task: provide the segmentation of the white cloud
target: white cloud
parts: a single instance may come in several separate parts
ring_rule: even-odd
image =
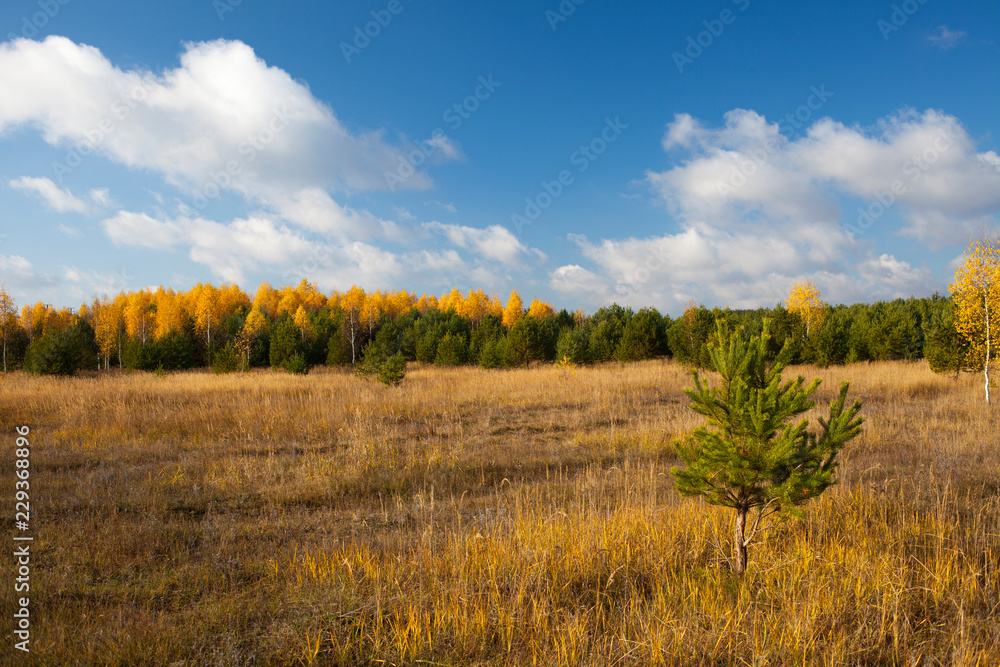
[[[66,288],[69,293],[76,298],[85,301],[104,295],[113,296],[121,292],[135,287],[131,284],[132,277],[125,267],[117,271],[109,272],[83,270],[73,266],[63,268],[63,276],[67,284]]]
[[[936,34],[932,34],[928,36],[928,41],[935,47],[943,51],[950,50],[956,46],[967,37],[967,33],[962,31],[954,31],[943,25],[940,25]]]
[[[185,238],[186,220],[180,223],[157,220],[143,213],[135,213],[121,210],[117,215],[104,221],[102,225],[109,238],[117,244],[130,245],[151,248],[170,248]]]
[[[95,203],[104,207],[111,207],[114,203],[110,196],[110,191],[106,188],[101,188],[99,189],[93,189],[88,193],[91,200]]]
[[[903,231],[932,246],[954,241],[954,230],[967,223],[979,224],[982,218],[1000,209],[1000,160],[994,152],[977,153],[974,143],[956,118],[932,109],[921,114],[908,109],[882,120],[872,129],[849,128],[826,117],[813,124],[803,137],[791,141],[779,133],[777,123],[769,123],[756,112],[739,109],[726,113],[724,128],[707,129],[688,115],[679,115],[668,126],[663,145],[672,149],[686,149],[691,156],[671,170],[647,173],[647,181],[675,215],[685,221],[709,220],[721,226],[739,226],[757,218],[795,222],[819,222],[831,225],[856,222],[858,211],[842,211],[841,197],[860,197],[868,205],[891,194],[892,204],[907,224]]]
[[[800,243],[767,235],[740,235],[710,227],[702,227],[664,236],[644,239],[606,240],[594,244],[579,236],[571,237],[586,258],[601,270],[593,272],[576,265],[562,266],[550,275],[550,286],[557,291],[595,306],[613,301],[638,307],[651,304],[676,314],[691,300],[711,305],[752,308],[783,302],[793,284],[803,280],[814,280],[826,300],[835,303],[850,303],[928,294],[942,287],[927,267],[916,268],[890,254],[875,257],[869,252],[856,261],[845,251],[842,262],[823,264],[810,261],[811,246],[805,240]]]
[[[157,249],[187,248],[189,259],[208,268],[220,280],[244,284],[249,273],[266,270],[278,273],[286,284],[296,282],[306,275],[325,289],[344,288],[356,283],[375,289],[387,289],[429,280],[440,281],[445,275],[489,279],[488,286],[497,285],[498,279],[482,267],[464,261],[455,249],[435,250],[415,250],[404,253],[395,253],[361,241],[329,243],[263,214],[224,223],[188,216],[158,219],[141,212],[122,211],[101,223],[105,232],[116,244]]]
[[[872,128],[849,127],[828,118],[817,120],[796,140],[782,135],[778,126],[751,110],[736,109],[726,114],[723,128],[710,128],[684,113],[668,124],[662,143],[677,163],[663,172],[648,171],[645,181],[673,215],[677,231],[645,238],[608,238],[592,241],[582,236],[569,236],[591,266],[567,265],[550,274],[550,285],[561,293],[581,295],[595,305],[611,300],[636,305],[654,304],[678,312],[690,298],[713,306],[756,307],[782,301],[796,280],[814,279],[827,300],[846,303],[926,294],[944,287],[927,266],[916,266],[895,254],[874,250],[880,234],[852,227],[858,217],[857,203],[884,205],[890,214],[874,215],[874,223],[885,231],[914,236],[932,249],[953,242],[965,243],[974,231],[993,221],[1000,208],[1000,158],[992,151],[981,152],[955,117],[933,110],[920,113],[907,109],[881,120]]]
[[[731,231],[705,225],[697,225],[674,234],[642,239],[603,240],[594,244],[583,236],[571,235],[570,239],[580,248],[582,255],[600,269],[602,283],[598,287],[598,274],[577,268],[552,276],[551,286],[559,291],[592,296],[591,303],[610,295],[619,302],[640,306],[652,304],[676,311],[692,298],[710,304],[737,307],[754,307],[782,300],[793,283],[804,275],[836,265],[831,262],[818,262],[810,258],[813,248],[810,228],[799,233],[769,234]],[[829,246],[842,248],[849,242],[845,233],[825,237]],[[587,285],[582,290],[576,286],[577,282]]]
[[[498,225],[493,225],[483,229],[437,222],[424,223],[426,229],[443,234],[454,245],[471,250],[482,257],[508,264],[513,264],[519,261],[523,254],[530,253],[544,259],[544,253],[536,249],[530,249],[526,247],[505,227]]]
[[[39,273],[31,262],[22,256],[16,255],[0,255],[0,276],[4,276],[2,281],[9,290],[35,290],[57,284],[58,280],[52,276]]]
[[[912,295],[927,294],[940,286],[927,267],[915,268],[908,263],[900,260],[890,254],[884,253],[879,256],[869,258],[858,265],[859,273],[861,278],[881,287],[884,298],[904,298]]]
[[[398,239],[402,233],[394,222],[383,220],[368,212],[355,210],[339,205],[325,190],[318,188],[308,188],[288,193],[275,193],[270,199],[271,206],[282,218],[304,229],[343,241],[355,239],[389,238]]]
[[[312,242],[284,226],[276,225],[272,220],[260,217],[235,220],[227,224],[203,219],[182,217],[172,220],[157,220],[143,213],[122,211],[102,223],[106,234],[117,244],[163,249],[181,245],[188,246],[191,260],[206,266],[222,280],[238,283],[244,282],[246,272],[264,265],[292,264],[299,258],[305,258],[313,246]]]
[[[75,43],[63,37],[52,36],[41,42],[20,39],[0,45],[0,132],[21,125],[35,125],[48,143],[72,150],[86,145],[113,161],[162,173],[170,182],[193,192],[202,192],[214,182],[255,199],[274,188],[386,189],[385,171],[395,169],[405,150],[386,143],[382,131],[350,132],[327,105],[313,97],[308,87],[277,67],[268,67],[246,43],[221,40],[186,45],[179,67],[156,73],[141,69],[119,70],[95,48]],[[428,178],[419,172],[404,182],[407,187],[428,187]]]
[[[550,275],[550,286],[559,292],[590,303],[602,303],[613,299],[608,283],[604,278],[578,265],[564,265],[554,270]]]
[[[326,104],[314,97],[307,86],[279,68],[266,65],[246,43],[222,40],[186,45],[178,66],[157,73],[138,67],[122,69],[110,63],[98,49],[55,36],[42,41],[18,40],[0,45],[0,134],[23,126],[37,129],[46,142],[65,151],[67,169],[93,153],[118,164],[153,172],[181,191],[174,214],[165,211],[165,198],[154,192],[160,206],[146,212],[122,210],[102,221],[103,232],[116,244],[185,251],[193,261],[206,265],[220,279],[237,281],[264,266],[340,284],[346,281],[388,286],[399,276],[454,263],[452,254],[414,251],[400,256],[371,244],[378,241],[412,245],[419,231],[338,202],[358,190],[388,190],[385,173],[396,171],[417,144],[402,135],[396,144],[386,140],[384,130],[349,130]],[[67,211],[116,207],[107,188],[90,190],[88,202],[73,196],[47,178],[17,183]],[[201,211],[221,190],[241,195],[254,212],[226,223],[208,220]],[[469,246],[482,256],[509,257],[510,240],[492,232],[493,238]],[[443,136],[432,139],[432,163],[463,158],[459,145]],[[407,188],[428,188],[431,183],[425,172],[418,170],[403,182]]]
[[[72,195],[68,189],[61,189],[50,179],[46,177],[35,178],[31,177],[23,177],[9,181],[9,186],[15,189],[26,191],[39,197],[45,201],[49,208],[58,212],[74,212],[83,213],[88,210],[87,203]]]

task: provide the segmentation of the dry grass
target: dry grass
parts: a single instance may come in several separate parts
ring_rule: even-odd
[[[844,378],[865,403],[866,430],[842,455],[841,483],[809,506],[806,520],[776,525],[751,553],[750,570],[743,580],[732,577],[713,535],[729,537],[728,513],[676,495],[668,471],[676,462],[670,442],[699,423],[681,390],[690,383],[687,371],[668,361],[561,371],[549,366],[510,372],[416,368],[395,390],[322,369],[303,378],[267,372],[219,377],[202,373],[39,379],[11,373],[0,381],[1,422],[32,426],[32,502],[37,530],[32,576],[35,664],[183,665],[384,664],[407,665],[1000,665],[1000,448],[997,411],[985,408],[977,378],[934,377],[923,364],[888,363],[796,371],[825,379],[818,396],[823,408]],[[4,470],[12,470],[12,446],[5,449]]]

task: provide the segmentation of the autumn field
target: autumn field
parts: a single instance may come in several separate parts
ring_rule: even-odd
[[[925,361],[788,368],[785,376],[823,377],[813,418],[823,413],[843,379],[863,402],[864,430],[841,454],[840,482],[807,506],[805,519],[775,523],[751,552],[746,576],[732,575],[728,561],[731,512],[677,494],[669,469],[679,463],[671,443],[701,423],[682,391],[691,381],[688,370],[671,360],[568,368],[545,365],[509,371],[410,365],[402,386],[388,387],[324,367],[302,376],[266,370],[217,376],[207,372],[105,374],[67,378],[0,375],[0,413],[8,442],[3,454],[8,534],[13,533],[14,425],[31,427],[31,508],[36,537],[31,564],[32,650],[15,664],[79,665],[999,665],[1000,650],[1000,418],[984,403],[980,376],[942,377],[929,372]],[[9,587],[3,613],[9,630],[14,603]]]

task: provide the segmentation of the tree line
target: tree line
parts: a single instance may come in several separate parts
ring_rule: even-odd
[[[236,286],[200,284],[185,293],[162,287],[97,299],[76,309],[54,309],[40,302],[17,309],[4,290],[1,298],[4,369],[22,368],[33,373],[71,373],[81,369],[173,370],[208,366],[221,373],[269,366],[300,374],[317,365],[353,366],[376,373],[389,358],[446,366],[473,364],[488,368],[509,368],[554,360],[580,364],[672,357],[683,363],[709,368],[708,345],[718,322],[743,329],[747,335],[760,334],[764,319],[769,318],[774,355],[789,340],[792,351],[790,363],[839,364],[866,361],[927,358],[935,370],[953,373],[965,367],[966,348],[956,326],[953,299],[946,297],[913,298],[867,304],[826,306],[810,284],[797,285],[785,303],[755,310],[711,309],[692,302],[676,320],[652,308],[633,309],[613,304],[590,314],[555,309],[536,299],[526,307],[515,290],[505,302],[480,290],[418,297],[406,291],[366,292],[359,287],[326,295],[306,280],[280,289],[262,283],[252,298]]]

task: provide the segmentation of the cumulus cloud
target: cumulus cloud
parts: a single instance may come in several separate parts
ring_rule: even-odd
[[[261,198],[272,188],[386,189],[385,172],[395,169],[405,150],[387,143],[382,130],[351,132],[308,88],[281,69],[266,64],[243,42],[220,40],[186,45],[178,67],[157,73],[138,68],[123,70],[111,64],[98,49],[53,35],[42,42],[20,39],[0,45],[0,132],[26,125],[37,127],[47,142],[82,154],[92,150],[120,164],[159,171],[170,182],[195,193],[213,185]],[[405,187],[428,187],[427,176],[419,172],[405,181]]]
[[[416,239],[429,237],[419,224],[404,225],[342,202],[357,191],[430,188],[431,180],[420,168],[391,187],[385,175],[397,171],[421,145],[433,152],[424,165],[464,158],[458,145],[443,134],[421,144],[402,136],[390,142],[384,131],[349,128],[307,86],[281,69],[266,64],[243,42],[221,40],[186,45],[177,66],[160,71],[115,66],[96,48],[54,36],[39,42],[21,39],[0,45],[0,134],[24,127],[36,129],[45,141],[60,150],[55,179],[94,155],[129,168],[147,170],[181,191],[175,214],[165,212],[164,198],[156,193],[160,207],[148,212],[121,210],[102,221],[103,233],[116,244],[184,252],[223,280],[242,282],[248,273],[265,267],[312,278],[331,286],[356,282],[388,287],[411,272],[461,269],[471,274],[481,268],[477,263],[465,265],[456,252],[412,249]],[[55,210],[91,212],[116,206],[108,189],[91,189],[87,199],[77,197],[48,178],[23,178],[10,185],[41,197]],[[484,260],[508,261],[527,252],[504,228],[445,230],[447,237]],[[206,205],[225,191],[242,196],[252,213],[226,223],[207,219]],[[378,247],[381,242],[411,247],[401,254]]]
[[[492,287],[497,279],[492,273],[481,274],[483,267],[466,261],[453,249],[440,250],[418,249],[402,252],[393,252],[362,241],[329,242],[287,224],[278,219],[261,214],[224,223],[191,216],[156,218],[141,212],[122,211],[102,222],[104,233],[118,245],[159,249],[187,249],[188,256],[192,261],[205,266],[219,279],[240,284],[245,282],[248,274],[258,271],[277,272],[285,283],[296,282],[307,275],[325,289],[342,288],[355,283],[375,288],[392,288],[427,280],[435,281],[445,276],[488,276]]]
[[[967,241],[971,233],[993,220],[1000,207],[1000,157],[993,151],[980,152],[957,118],[932,109],[921,113],[906,108],[868,128],[850,127],[826,117],[815,122],[797,139],[782,135],[779,126],[752,110],[736,109],[725,114],[723,127],[709,127],[687,114],[678,114],[666,128],[661,145],[677,162],[665,171],[647,171],[646,182],[672,216],[677,231],[643,238],[610,238],[593,241],[581,236],[569,236],[595,271],[570,263],[550,273],[550,286],[560,292],[611,296],[620,302],[653,303],[677,310],[690,298],[716,305],[755,307],[781,301],[796,280],[813,279],[829,300],[851,302],[928,293],[943,287],[927,266],[917,266],[890,253],[876,252],[873,227],[914,237],[931,249]],[[573,282],[577,275],[589,285],[583,290]]]
[[[271,198],[272,207],[283,219],[305,229],[342,241],[357,239],[388,238],[398,239],[402,232],[394,222],[382,219],[366,211],[355,210],[338,204],[326,191],[320,188],[308,188],[288,193],[275,193]]]
[[[39,288],[50,287],[59,282],[55,277],[38,272],[32,263],[23,256],[15,255],[0,255],[0,276],[3,276],[3,282],[8,289],[23,292],[27,290],[35,290]]]
[[[58,212],[73,212],[84,213],[89,209],[87,203],[71,194],[68,189],[61,189],[50,179],[46,177],[35,178],[31,177],[23,177],[9,181],[9,187],[31,193],[45,201],[49,208]]]
[[[606,279],[601,276],[576,264],[560,266],[550,274],[550,286],[559,292],[570,295],[589,303],[602,303],[613,300],[614,296]]]
[[[307,257],[313,245],[300,234],[267,218],[255,217],[235,220],[227,224],[199,218],[180,217],[175,219],[158,220],[144,213],[122,211],[102,223],[105,233],[115,244],[161,249],[188,246],[191,260],[206,266],[221,279],[237,283],[244,282],[246,272],[264,265],[292,264],[299,258]]]
[[[968,223],[976,225],[1000,208],[1000,160],[994,151],[977,152],[974,143],[956,118],[932,109],[920,114],[908,109],[884,119],[869,130],[846,126],[827,117],[815,122],[800,139],[790,140],[780,134],[778,126],[753,111],[738,109],[726,113],[723,128],[707,128],[686,114],[679,114],[666,130],[664,147],[686,149],[690,157],[666,172],[647,172],[647,182],[676,216],[686,220],[710,220],[719,225],[739,225],[758,216],[773,220],[822,222],[831,225],[855,221],[860,212],[842,209],[842,196],[857,197],[868,203],[888,200],[907,224],[904,231],[929,245],[955,242],[957,229]]]
[[[542,260],[546,257],[540,250],[527,248],[505,227],[498,225],[493,225],[483,229],[451,224],[445,224],[438,222],[431,222],[424,225],[426,229],[443,234],[454,245],[469,249],[475,253],[487,259],[501,262],[507,264],[513,264],[519,261],[524,254],[533,254]]]

